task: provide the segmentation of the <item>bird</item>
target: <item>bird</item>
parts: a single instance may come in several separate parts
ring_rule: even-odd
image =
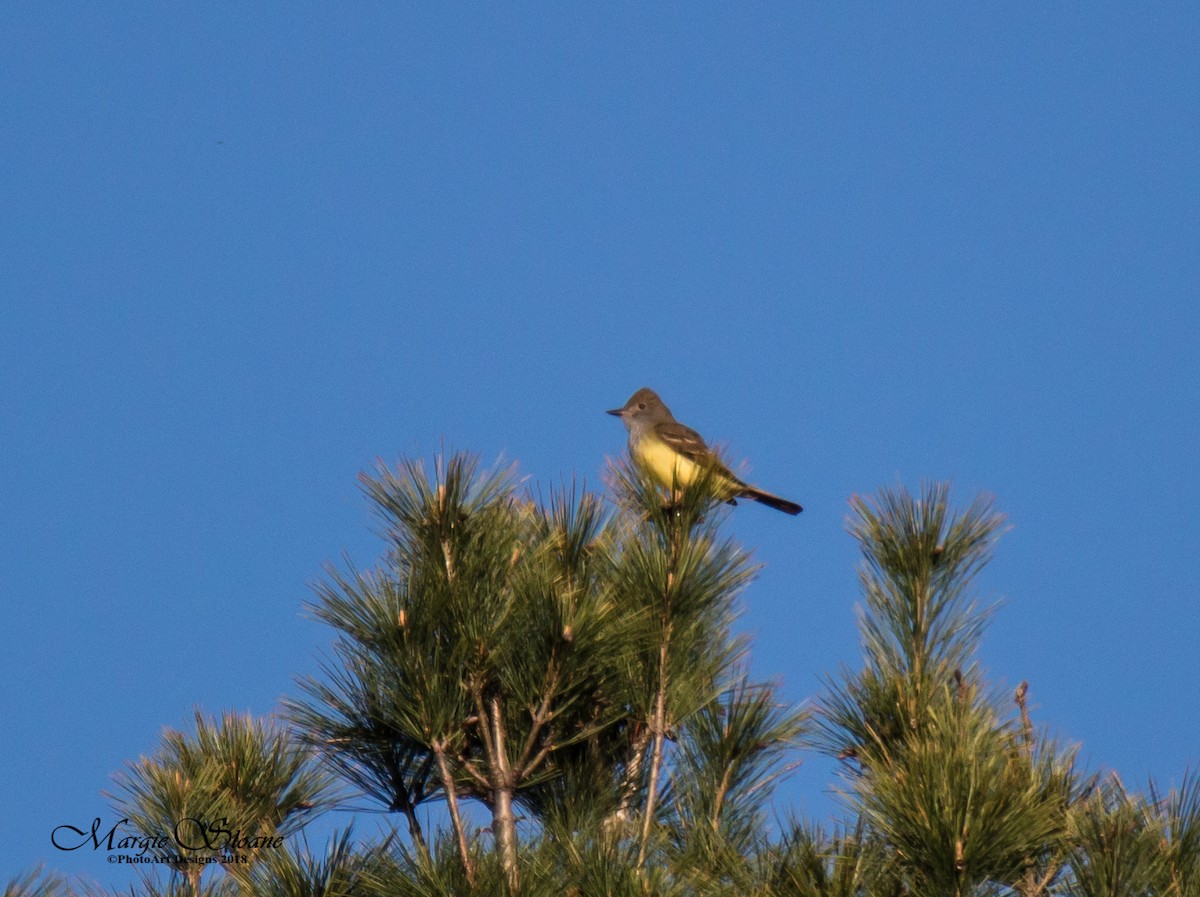
[[[710,471],[723,497],[733,505],[736,498],[746,498],[791,515],[798,515],[803,509],[801,505],[746,483],[734,475],[715,453],[711,451],[699,433],[677,421],[663,401],[653,390],[644,387],[636,391],[622,407],[606,412],[622,419],[629,433],[630,456],[669,490],[690,486],[703,471]]]

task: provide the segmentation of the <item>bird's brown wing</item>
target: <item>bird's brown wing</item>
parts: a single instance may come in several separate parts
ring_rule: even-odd
[[[655,434],[673,449],[696,463],[712,468],[739,486],[744,485],[728,468],[715,453],[710,450],[702,437],[694,430],[676,421],[658,423],[655,427]]]
[[[798,504],[745,483],[736,477],[707,446],[702,437],[694,430],[676,421],[655,424],[655,434],[664,442],[676,451],[695,462],[714,469],[732,481],[736,486],[735,496],[751,499],[791,515],[799,514],[804,509]],[[729,498],[729,503],[735,504],[733,498]]]
[[[675,421],[657,423],[654,429],[657,436],[673,449],[691,460],[698,462],[707,462],[711,460],[712,455],[700,434],[688,427]]]

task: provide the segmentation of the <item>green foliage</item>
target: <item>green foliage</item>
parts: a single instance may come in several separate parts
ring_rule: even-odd
[[[667,802],[670,835],[676,866],[719,876],[753,875],[747,866],[768,823],[767,806],[774,783],[790,768],[786,758],[798,741],[804,725],[804,715],[778,704],[772,688],[753,684],[743,677],[716,701],[707,704],[685,722],[671,773]]]
[[[1175,897],[1183,897],[1200,894],[1200,773],[1194,772],[1185,776],[1180,787],[1171,791],[1164,797],[1159,797],[1152,787],[1151,792],[1155,805],[1161,808],[1164,829],[1168,868]]]
[[[368,854],[356,853],[350,829],[346,829],[332,837],[323,857],[314,857],[306,841],[290,845],[284,849],[268,851],[260,862],[256,863],[243,891],[254,897],[354,897],[368,893],[367,883],[373,867],[377,862]]]
[[[402,846],[393,852],[377,857],[363,877],[367,894],[397,897],[455,897],[468,894],[477,897],[492,895],[500,897],[509,893],[505,871],[498,852],[484,850],[478,842],[471,845],[471,861],[472,875],[468,875],[454,838],[447,833],[440,833],[432,839],[428,850],[414,851]]]
[[[1030,895],[1042,893],[1059,873],[1066,849],[1067,813],[1077,787],[1072,757],[1045,739],[1035,740],[1024,716],[1018,721],[985,692],[973,657],[986,617],[970,595],[971,582],[986,562],[1002,521],[987,501],[979,500],[960,516],[951,512],[945,486],[930,486],[917,498],[903,490],[883,491],[875,503],[855,500],[851,532],[861,543],[864,559],[860,576],[866,607],[859,615],[866,663],[862,674],[844,674],[820,701],[817,746],[848,761],[849,801],[871,838],[880,840],[902,883],[915,894],[961,896],[1003,888],[1022,888]]]
[[[188,878],[175,873],[165,878],[156,874],[142,874],[138,883],[124,891],[111,892],[99,887],[89,885],[84,887],[81,892],[85,897],[136,897],[240,897],[241,893],[237,883],[233,878],[226,876],[201,880],[197,878]]]
[[[326,807],[332,798],[329,779],[311,766],[309,752],[295,740],[288,729],[276,721],[225,713],[219,721],[206,718],[197,711],[193,736],[167,729],[155,754],[130,763],[114,777],[119,790],[114,799],[115,806],[144,835],[174,835],[164,856],[182,855],[188,861],[212,857],[223,862],[241,851],[230,840],[240,838],[287,837]],[[206,865],[186,862],[175,870],[190,881],[195,891]],[[238,872],[236,862],[226,868]]]
[[[1078,772],[1072,752],[1032,726],[1023,682],[1011,703],[987,685],[975,656],[989,614],[972,592],[1004,523],[985,499],[955,513],[944,484],[853,500],[850,530],[861,546],[863,668],[831,678],[810,712],[783,704],[772,687],[748,679],[745,642],[732,635],[741,593],[757,573],[746,551],[721,533],[726,512],[717,482],[700,481],[668,495],[632,463],[610,469],[611,502],[572,487],[529,497],[512,468],[481,469],[475,458],[458,454],[427,469],[417,461],[362,477],[388,548],[374,569],[329,568],[309,609],[338,633],[332,655],[287,709],[296,731],[227,714],[219,723],[198,716],[194,737],[168,731],[156,755],[126,765],[116,806],[145,832],[171,830],[178,820],[230,818],[247,833],[293,834],[330,800],[329,781],[309,764],[315,753],[328,771],[407,823],[407,838],[395,835],[382,845],[356,843],[346,829],[316,856],[302,837],[202,881],[198,866],[182,867],[165,882],[147,879],[130,894],[227,897],[523,895],[541,897],[1194,897],[1200,894],[1200,776],[1165,794],[1131,795],[1113,777],[1098,784]],[[841,759],[848,824],[833,830],[774,819],[772,788],[794,765],[800,740]],[[60,894],[62,882],[34,875],[9,885],[12,896]],[[192,852],[231,859],[219,848]]]
[[[1075,807],[1071,815],[1072,845],[1070,860],[1074,875],[1066,891],[1070,897],[1134,897],[1169,894],[1170,874],[1167,852],[1163,850],[1165,833],[1161,819],[1153,806],[1137,796],[1129,795],[1116,777],[1110,777]]]
[[[627,679],[637,647],[637,614],[619,602],[612,586],[609,521],[597,496],[563,491],[541,506],[518,496],[512,469],[480,473],[475,459],[460,455],[437,467],[433,480],[417,462],[363,480],[381,518],[391,549],[382,567],[369,573],[336,574],[320,588],[315,613],[341,633],[328,680],[304,683],[310,700],[292,704],[292,714],[334,769],[390,808],[407,811],[413,836],[421,840],[412,810],[434,796],[448,801],[464,866],[471,872],[470,837],[457,806],[460,797],[482,801],[493,814],[493,835],[515,874],[515,800],[537,813],[547,805],[546,784],[574,773],[577,785],[612,762],[604,753],[619,746],[604,734],[625,719]]]
[[[984,882],[1014,886],[1037,857],[1058,851],[1063,840],[1070,789],[1069,775],[1056,756],[1035,763],[1018,741],[1017,732],[994,717],[994,709],[971,694],[949,693],[928,711],[921,731],[906,742],[883,774],[858,778],[854,799],[867,826],[894,851],[898,865],[906,870],[912,889],[918,893],[970,894]]]
[[[737,613],[736,599],[756,574],[747,553],[730,539],[721,537],[719,525],[723,518],[716,480],[701,480],[667,508],[653,481],[633,465],[617,464],[612,469],[613,489],[621,510],[613,571],[614,589],[628,609],[646,622],[643,649],[635,675],[633,699],[640,716],[652,717],[660,686],[665,680],[668,729],[713,700],[723,688],[726,674],[740,658],[743,646],[728,635]]]
[[[883,490],[874,503],[855,497],[850,532],[859,541],[863,556],[859,577],[865,604],[858,612],[866,665],[859,674],[843,671],[840,681],[831,682],[819,705],[817,746],[838,757],[855,759],[861,767],[887,762],[887,756],[923,725],[930,704],[941,700],[949,682],[974,680],[973,655],[988,615],[971,599],[970,588],[977,573],[985,565],[1004,521],[984,498],[978,500],[960,515],[951,512],[947,485],[927,485],[918,497],[901,490]]]
[[[888,861],[888,856],[879,840],[868,836],[861,819],[854,830],[836,830],[830,835],[818,828],[795,823],[780,842],[765,855],[765,894],[792,897],[899,897],[908,893]]]
[[[15,876],[6,883],[3,893],[3,897],[58,897],[67,893],[67,886],[64,878],[56,873],[49,872],[40,867],[36,867],[23,874]]]

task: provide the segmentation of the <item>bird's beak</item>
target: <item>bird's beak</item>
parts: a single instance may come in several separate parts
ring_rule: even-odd
[[[623,417],[625,412],[624,409],[614,409],[606,411],[607,414],[620,417]]]

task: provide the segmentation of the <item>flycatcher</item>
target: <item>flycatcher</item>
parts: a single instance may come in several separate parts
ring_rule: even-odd
[[[792,515],[798,514],[803,510],[800,505],[750,485],[738,479],[707,446],[702,437],[695,431],[677,421],[656,393],[647,387],[636,391],[622,408],[609,410],[608,414],[620,417],[629,431],[629,449],[632,457],[668,489],[686,487],[695,481],[701,470],[711,470],[724,496],[732,503],[734,498],[747,498]]]

